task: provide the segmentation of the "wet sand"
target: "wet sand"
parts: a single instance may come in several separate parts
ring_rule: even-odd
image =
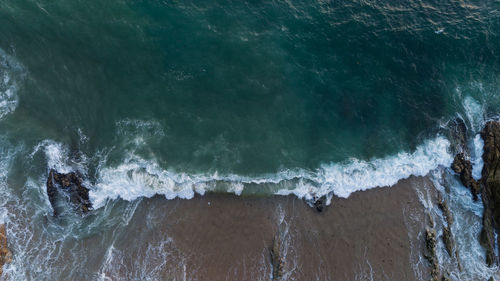
[[[107,250],[100,262],[96,259],[96,266],[100,265],[101,276],[114,280],[151,278],[169,280],[272,280],[271,250],[275,236],[281,241],[280,254],[283,258],[283,280],[414,280],[429,279],[429,267],[421,255],[424,245],[423,233],[426,219],[424,208],[418,200],[417,191],[423,192],[431,183],[424,177],[413,177],[388,188],[378,188],[352,194],[348,199],[334,198],[331,205],[320,213],[293,196],[276,196],[269,198],[247,198],[230,195],[207,194],[190,200],[179,199],[168,201],[159,196],[141,201],[123,233],[114,237],[113,248]],[[88,237],[88,245],[99,243],[100,237]]]

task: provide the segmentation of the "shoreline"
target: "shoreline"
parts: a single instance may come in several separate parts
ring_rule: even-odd
[[[458,250],[450,255],[451,261],[446,256],[444,230],[451,220],[443,221],[442,217],[447,215],[440,205],[445,199],[452,209],[457,207],[434,177],[456,177],[441,169],[425,177],[412,176],[389,187],[381,187],[355,192],[348,198],[333,197],[330,204],[320,212],[303,200],[293,195],[253,196],[240,196],[232,194],[207,193],[188,200],[179,198],[168,200],[160,195],[131,201],[115,200],[83,217],[69,209],[59,217],[53,217],[50,213],[40,216],[30,215],[6,222],[7,234],[13,255],[13,262],[4,266],[4,276],[25,279],[37,278],[41,265],[47,267],[47,275],[57,279],[84,280],[223,280],[442,280],[433,277],[463,276],[477,279],[475,274],[466,269],[466,275],[462,275]],[[472,200],[470,192],[462,187],[466,200]],[[447,228],[452,237],[461,230]],[[32,234],[30,240],[22,240],[25,232]],[[429,247],[429,233],[433,233],[432,247]],[[26,264],[26,260],[37,261],[32,265]],[[476,260],[483,262],[484,257]],[[32,252],[35,247],[38,253]]]
[[[29,215],[18,221],[30,226],[32,237],[19,251],[23,253],[32,249],[33,243],[54,254],[49,257],[57,278],[76,280],[166,279],[193,280],[435,280],[444,280],[495,276],[499,273],[492,268],[479,275],[468,268],[477,266],[484,258],[484,251],[477,241],[478,229],[457,229],[461,223],[479,223],[477,196],[482,193],[485,212],[493,213],[496,200],[493,192],[495,177],[486,181],[489,166],[497,162],[495,137],[485,143],[483,178],[481,184],[472,177],[472,166],[465,141],[466,131],[460,129],[462,123],[458,121],[454,146],[455,157],[450,167],[441,165],[424,175],[412,175],[392,185],[355,191],[346,198],[342,197],[305,199],[295,194],[266,196],[208,192],[203,195],[197,194],[189,200],[180,198],[168,199],[159,193],[152,197],[133,200],[112,200],[93,210],[89,200],[89,191],[78,172],[60,173],[51,170],[46,185],[49,202],[54,211],[54,216],[46,213],[42,216]],[[61,190],[68,189],[71,196],[59,202],[54,192],[57,184]],[[474,247],[475,260],[462,260],[461,252],[467,254],[473,253],[462,247]],[[490,216],[483,215],[483,233],[494,233],[495,229],[485,227],[493,225],[484,223]],[[492,243],[486,249],[487,263],[495,258]],[[483,138],[500,132],[496,129],[482,133]],[[19,237],[24,229],[18,228],[14,236]],[[29,267],[23,269],[29,277],[31,273]],[[35,254],[32,259],[46,259]],[[352,184],[358,178],[351,178],[348,182]],[[62,210],[61,215],[55,215],[58,209]],[[63,264],[62,272],[56,269]],[[17,257],[14,249],[14,265]],[[61,246],[57,241],[65,241]]]
[[[373,278],[377,280],[412,280],[429,279],[430,273],[429,265],[418,261],[425,248],[423,236],[426,220],[424,206],[420,203],[416,191],[432,183],[425,177],[412,177],[399,181],[395,186],[378,188],[353,193],[349,198],[333,198],[330,206],[320,213],[295,196],[243,197],[227,194],[206,194],[189,200],[177,199],[167,201],[159,196],[142,200],[129,224],[133,229],[127,230],[142,236],[125,235],[115,244],[112,252],[108,254],[107,263],[101,272],[112,279],[123,277],[141,269],[135,265],[144,263],[156,269],[159,278],[186,278],[190,280],[271,280],[273,275],[272,252],[274,241],[279,240],[278,255],[282,262],[279,280],[361,280]],[[170,260],[157,264],[148,257],[137,257],[123,253],[137,253],[163,245],[167,241]]]

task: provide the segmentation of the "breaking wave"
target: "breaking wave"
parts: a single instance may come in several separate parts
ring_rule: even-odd
[[[352,159],[344,163],[335,163],[323,166],[313,171],[304,169],[286,170],[273,174],[252,177],[233,174],[191,174],[174,172],[164,169],[154,160],[147,160],[132,153],[120,164],[116,166],[100,166],[95,184],[91,186],[90,197],[96,208],[103,207],[107,200],[120,199],[131,201],[141,197],[151,197],[158,194],[164,196],[168,199],[179,198],[189,199],[198,194],[202,195],[208,191],[223,191],[239,195],[255,190],[255,186],[264,187],[272,194],[283,195],[293,194],[308,201],[324,196],[330,197],[334,195],[347,198],[351,193],[376,187],[389,186],[393,185],[399,181],[412,175],[423,176],[440,166],[449,166],[452,161],[452,157],[448,150],[449,142],[446,138],[439,136],[432,140],[428,140],[418,147],[413,153],[403,152],[388,157],[367,161]],[[68,158],[68,150],[61,144],[53,141],[45,140],[35,147],[34,154],[42,148],[46,156],[49,168],[55,168],[66,172],[72,169],[72,165],[63,161]]]

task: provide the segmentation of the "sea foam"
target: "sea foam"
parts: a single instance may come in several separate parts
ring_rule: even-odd
[[[480,131],[484,125],[485,122],[484,117],[485,110],[484,105],[478,103],[475,99],[470,96],[466,96],[463,101],[463,105],[466,119],[468,121],[470,128],[474,133]]]
[[[473,178],[477,180],[481,179],[481,174],[483,167],[483,162],[482,158],[484,143],[479,133],[479,132],[484,126],[486,122],[485,115],[485,106],[470,96],[466,96],[462,103],[464,110],[466,120],[469,126],[469,130],[473,133],[470,135],[475,135],[472,141],[469,145],[471,149],[471,161],[473,166],[472,173]],[[480,85],[477,87],[482,88]]]
[[[473,166],[472,171],[472,175],[474,179],[479,180],[481,179],[481,175],[482,171],[484,165],[482,157],[483,154],[484,142],[479,133],[474,137],[473,142],[473,157],[472,162]]]
[[[402,179],[408,178],[412,175],[417,176],[423,176],[440,166],[447,166],[451,165],[453,159],[448,149],[450,144],[446,138],[442,137],[438,137],[421,144],[413,153],[401,152],[396,155],[369,161],[365,161],[356,159],[351,159],[347,164],[337,164],[323,165],[315,174],[312,180],[320,185],[316,189],[310,185],[299,185],[298,188],[290,190],[280,190],[277,194],[293,194],[306,199],[323,196],[333,193],[337,196],[347,198],[351,193],[376,187],[392,186]]]
[[[357,159],[351,159],[343,163],[325,164],[315,170],[296,169],[292,170],[284,170],[277,173],[257,176],[244,176],[233,174],[193,174],[174,172],[164,169],[154,160],[147,160],[136,155],[132,152],[118,165],[112,166],[100,165],[95,185],[91,186],[90,197],[96,208],[104,206],[106,201],[120,198],[129,201],[142,197],[151,197],[158,194],[164,196],[168,199],[179,198],[189,199],[198,194],[202,195],[207,192],[222,186],[225,191],[239,195],[245,192],[245,188],[255,188],[255,186],[264,185],[273,193],[279,195],[287,195],[292,194],[307,200],[313,200],[320,197],[334,195],[347,198],[351,193],[376,187],[391,186],[397,183],[401,179],[407,178],[412,175],[423,176],[440,166],[449,166],[453,159],[448,150],[449,141],[440,136],[422,143],[413,153],[401,152],[392,156],[365,161]],[[72,168],[64,162],[67,157],[68,150],[60,143],[45,140],[33,150],[34,154],[43,147],[49,167],[59,169],[67,173]]]
[[[431,173],[430,177],[434,186],[448,204],[450,210],[453,215],[453,219],[451,225],[451,233],[453,234],[456,244],[454,250],[458,251],[457,254],[461,264],[461,268],[458,265],[454,254],[452,259],[447,251],[442,239],[438,239],[437,252],[438,259],[441,270],[446,270],[450,276],[452,280],[487,280],[492,276],[498,275],[499,266],[488,267],[485,262],[485,251],[478,238],[480,235],[482,227],[482,222],[483,206],[481,202],[472,200],[469,190],[460,183],[456,177],[443,177],[441,173]],[[423,204],[433,217],[437,225],[438,237],[443,235],[441,228],[447,224],[446,218],[442,215],[442,211],[433,204]],[[452,186],[446,192],[446,186]]]
[[[18,97],[17,93],[21,80],[24,80],[25,72],[22,66],[12,57],[7,54],[0,48],[0,119],[12,112],[16,109],[18,102]]]

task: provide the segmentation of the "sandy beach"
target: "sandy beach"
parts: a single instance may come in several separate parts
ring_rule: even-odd
[[[128,225],[127,233],[115,241],[113,250],[109,252],[102,273],[111,279],[134,278],[143,271],[154,270],[159,278],[169,280],[272,280],[271,250],[275,237],[281,241],[280,253],[283,257],[283,280],[414,280],[429,279],[429,268],[425,260],[421,259],[424,243],[423,233],[426,219],[423,206],[419,202],[416,192],[424,189],[431,183],[424,177],[413,177],[388,188],[379,188],[355,193],[347,199],[334,198],[331,205],[320,213],[295,197],[246,198],[229,195],[210,194],[190,200],[178,200],[168,201],[161,197],[146,199],[140,203]]]

